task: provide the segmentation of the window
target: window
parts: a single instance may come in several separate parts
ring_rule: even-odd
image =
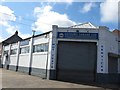
[[[8,54],[8,50],[6,50],[5,52],[4,50],[4,55],[7,54]]]
[[[29,47],[23,47],[21,48],[20,49],[20,54],[29,53]]]
[[[29,45],[29,40],[25,40],[20,42],[20,46]]]
[[[33,52],[43,52],[44,50],[43,45],[35,45],[34,48]]]
[[[10,54],[13,55],[17,53],[17,49],[12,49]]]
[[[49,51],[48,50],[48,43],[47,43],[43,45],[45,46],[45,52]]]
[[[46,43],[44,44],[34,45],[33,50],[33,52],[47,52],[48,50],[48,43]]]

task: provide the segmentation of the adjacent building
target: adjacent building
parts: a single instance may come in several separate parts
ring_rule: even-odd
[[[53,25],[52,27],[52,31],[37,35],[34,35],[28,38],[4,45],[3,44],[2,64],[4,68],[8,68],[5,66],[9,66],[9,68],[8,69],[27,73],[31,75],[36,75],[42,77],[42,78],[53,79],[72,82],[88,82],[93,83],[91,82],[104,83],[119,83],[120,79],[120,54],[118,49],[119,47],[119,40],[118,35],[114,34],[105,26],[101,26],[97,27],[93,25],[90,23],[86,23],[78,25],[77,25],[70,27],[58,27],[57,25]]]
[[[16,31],[15,34],[1,42],[0,45],[0,67],[2,67],[1,60],[2,62],[2,56],[5,56],[4,47],[5,47],[10,44],[15,43],[22,40],[23,39],[19,36],[18,35],[18,31]]]
[[[1,62],[2,50],[2,43],[0,43],[0,69],[2,67]]]
[[[120,56],[120,30],[117,30],[117,29],[113,31],[113,35],[114,33],[118,38],[118,52]],[[119,65],[118,69],[119,67],[118,71],[120,72],[120,65]],[[120,60],[120,59],[119,57],[118,63],[120,64]]]

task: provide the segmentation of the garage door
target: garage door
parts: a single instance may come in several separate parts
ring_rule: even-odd
[[[57,59],[57,80],[67,81],[72,82],[94,82],[95,80],[96,66],[97,56],[96,51],[97,53],[96,49],[97,51],[96,47],[96,43],[74,42],[68,42],[60,41],[62,42],[58,42],[58,46]]]
[[[108,66],[109,78],[108,77],[109,83],[118,83],[119,81],[118,68],[118,58],[116,57],[108,56]]]
[[[109,56],[108,59],[108,72],[111,73],[117,73],[118,71],[118,58]]]

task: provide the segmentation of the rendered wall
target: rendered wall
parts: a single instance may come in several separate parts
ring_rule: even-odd
[[[46,73],[47,69],[46,71],[47,67],[48,63],[47,65],[48,61],[48,52],[33,52],[32,55],[32,68],[31,73],[32,75],[36,75],[42,77],[42,78],[46,78]],[[41,36],[34,38],[33,42],[33,46],[42,44],[49,43],[49,37],[48,39],[49,35],[46,36],[46,35],[43,36]]]
[[[14,70],[15,71],[16,70],[17,62],[17,53],[13,55],[10,54],[10,61],[9,68],[10,70]],[[17,49],[18,44],[16,43],[12,44],[11,43],[11,47],[10,50]]]

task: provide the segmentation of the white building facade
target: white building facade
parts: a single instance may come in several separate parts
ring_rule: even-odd
[[[31,37],[23,40],[16,43],[10,44],[6,46],[3,46],[2,63],[3,67],[6,68],[8,64],[10,70],[18,71],[28,73],[28,74],[40,76],[40,77],[50,79],[55,79],[64,81],[77,82],[92,82],[109,83],[113,82],[114,83],[118,83],[120,78],[120,54],[118,50],[118,37],[111,33],[107,27],[103,26],[96,27],[94,26],[90,23],[85,23],[87,24],[83,24],[70,27],[58,27],[57,25],[53,25],[53,30],[49,32],[34,36]]]

